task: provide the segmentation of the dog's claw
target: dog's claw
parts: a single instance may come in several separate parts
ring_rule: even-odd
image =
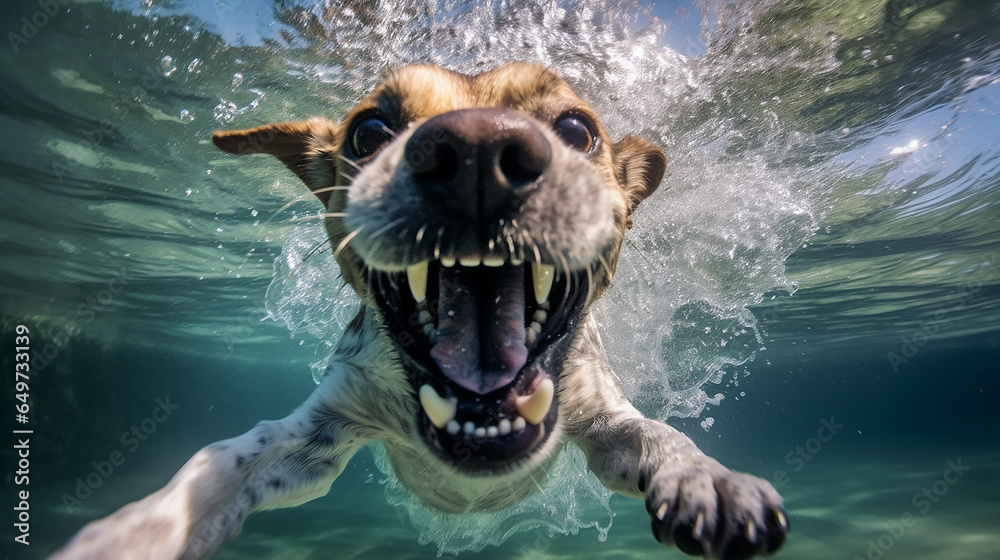
[[[752,476],[733,472],[717,464],[695,464],[690,466],[672,466],[663,468],[652,476],[647,493],[647,507],[651,516],[654,535],[663,544],[673,544],[686,554],[724,560],[746,560],[754,556],[771,554],[781,546],[788,528],[788,521],[779,496],[767,482]]]

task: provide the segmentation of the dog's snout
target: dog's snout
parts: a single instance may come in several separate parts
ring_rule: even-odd
[[[516,207],[522,188],[533,183],[548,169],[551,159],[551,145],[533,122],[516,111],[509,109],[477,108],[453,111],[436,116],[423,123],[411,136],[406,145],[404,159],[421,189],[427,196],[481,225],[486,225]]]

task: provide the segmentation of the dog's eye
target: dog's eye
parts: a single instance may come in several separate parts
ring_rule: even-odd
[[[364,158],[374,153],[393,138],[394,133],[381,119],[374,117],[370,117],[356,123],[353,127],[350,137],[351,147],[358,158]]]
[[[585,153],[589,152],[593,148],[595,139],[590,129],[581,119],[573,115],[567,115],[557,119],[553,126],[555,133],[570,147]]]

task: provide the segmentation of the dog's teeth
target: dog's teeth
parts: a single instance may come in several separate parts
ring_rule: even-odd
[[[504,264],[504,260],[502,257],[494,256],[490,256],[482,258],[482,264],[488,267],[499,267]]]
[[[430,324],[424,324],[422,328],[423,333],[430,341],[433,344],[437,342],[437,331],[434,325]]]
[[[495,437],[499,434],[499,430],[497,426],[490,426],[486,428],[486,435],[491,438]]]
[[[512,430],[516,432],[525,429],[526,425],[526,420],[522,417],[518,416],[511,424]]]
[[[447,433],[451,435],[456,435],[461,431],[461,427],[457,421],[451,419],[446,426]]]
[[[467,257],[463,257],[459,259],[460,264],[464,267],[475,267],[479,266],[481,262],[481,258],[478,256],[471,256]]]
[[[524,261],[521,259],[515,257],[511,257],[511,264],[514,266],[518,266],[522,265]]]
[[[499,421],[498,426],[498,433],[501,435],[508,435],[511,431],[511,422],[508,418],[504,418]]]
[[[551,379],[547,378],[539,383],[533,394],[519,397],[515,400],[515,405],[519,413],[528,422],[534,425],[539,424],[545,417],[548,413],[551,406],[554,394],[554,384]]]
[[[411,293],[416,301],[420,302],[426,299],[428,272],[428,262],[426,261],[414,265],[408,266],[406,270],[407,277]]]
[[[457,408],[457,401],[454,397],[447,399],[441,397],[430,385],[426,384],[419,388],[419,398],[426,414],[434,426],[438,428],[443,428],[454,419]]]
[[[472,435],[474,432],[476,428],[474,424],[470,421],[468,421],[464,423],[463,428],[463,432],[467,435]]]
[[[457,260],[453,257],[441,257],[440,261],[443,266],[447,267],[451,267],[455,266]]]
[[[533,262],[531,266],[534,290],[536,302],[541,303],[547,301],[551,290],[555,274],[555,267],[551,265]]]
[[[487,431],[485,427],[477,427],[474,431],[474,435],[477,437],[481,438],[485,438],[487,434]]]

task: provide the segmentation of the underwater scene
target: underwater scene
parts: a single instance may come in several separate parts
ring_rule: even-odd
[[[4,0],[0,54],[0,352],[4,409],[2,558],[49,558],[85,525],[161,488],[200,449],[291,413],[316,389],[361,301],[342,276],[324,226],[324,208],[297,177],[272,157],[233,157],[212,145],[212,132],[322,116],[337,122],[393,68],[427,62],[472,75],[514,60],[539,63],[556,71],[594,109],[614,140],[631,134],[651,141],[668,157],[662,184],[633,213],[612,284],[593,309],[610,362],[628,399],[644,416],[668,422],[723,465],[768,480],[783,497],[791,530],[775,558],[828,560],[1000,560],[1000,377],[1000,3],[980,0],[526,1],[376,0]],[[613,494],[591,473],[582,450],[569,443],[529,499],[496,511],[455,515],[427,508],[396,478],[383,445],[370,444],[355,454],[326,495],[299,506],[253,513],[216,559],[427,558],[687,558],[680,550],[657,543],[643,500]]]

